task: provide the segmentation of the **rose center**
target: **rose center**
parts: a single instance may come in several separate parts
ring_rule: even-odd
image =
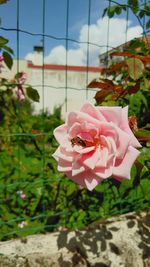
[[[71,142],[72,146],[76,145],[84,147],[88,147],[95,146],[96,149],[100,148],[101,150],[103,147],[103,145],[100,139],[94,138],[93,137],[91,141],[90,139],[90,141],[86,139],[83,139],[79,136],[77,136],[73,138],[72,137]]]

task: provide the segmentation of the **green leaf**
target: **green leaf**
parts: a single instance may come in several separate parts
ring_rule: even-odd
[[[26,92],[28,97],[32,100],[36,102],[39,102],[40,97],[38,91],[30,86],[26,88]]]
[[[145,15],[145,11],[144,10],[140,10],[139,15],[140,19],[144,17]]]
[[[9,69],[11,69],[13,64],[13,60],[11,56],[8,52],[4,51],[3,53],[4,61],[6,65]]]
[[[4,4],[8,2],[6,1],[10,1],[8,0],[0,0],[0,4]]]
[[[146,29],[149,29],[150,27],[150,19],[149,19],[146,24]]]
[[[122,11],[122,7],[121,6],[117,6],[115,10],[116,14],[119,15],[120,15]]]
[[[146,138],[150,138],[150,131],[143,129],[144,130],[139,130],[135,132],[135,136],[141,138],[139,137],[143,138],[141,137]]]
[[[122,10],[126,10],[126,5],[113,5],[109,7],[105,9],[104,8],[103,17],[106,15],[107,12],[108,17],[111,18],[115,15],[115,13],[118,15],[120,15],[122,11]]]
[[[141,180],[141,183],[140,184],[142,188],[142,193],[143,191],[144,197],[148,200],[150,200],[150,180],[146,179]]]
[[[73,194],[76,190],[77,188],[76,184],[72,183],[70,183],[67,188],[67,196],[69,196]]]
[[[150,79],[144,78],[144,88],[142,89],[150,89]]]
[[[133,0],[135,1],[131,0],[128,0],[128,4],[132,10],[134,14],[135,13],[136,14],[139,10],[139,5],[138,0]]]
[[[115,4],[114,6],[110,6],[107,11],[108,17],[111,18],[113,17],[115,12],[116,6]]]
[[[141,60],[136,58],[130,58],[126,60],[126,62],[127,64],[130,77],[134,80],[138,80],[142,75],[143,74],[144,66]]]
[[[0,47],[2,47],[9,42],[8,41],[8,40],[1,36],[0,37]]]
[[[107,8],[105,8],[103,12],[102,17],[104,17],[105,16],[107,12]]]
[[[125,193],[130,191],[132,188],[133,185],[132,182],[133,184],[132,180],[124,179],[126,180],[123,180],[121,184],[120,183],[120,187],[119,190],[120,194],[125,194]]]
[[[14,55],[14,51],[9,47],[5,45],[4,44],[3,49],[10,53]]]

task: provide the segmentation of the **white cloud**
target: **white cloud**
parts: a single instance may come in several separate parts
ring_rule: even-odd
[[[89,54],[89,64],[95,66],[99,65],[98,56],[99,54],[104,53],[107,49],[107,43],[108,41],[109,48],[118,46],[136,37],[140,36],[142,32],[142,28],[139,26],[132,26],[131,20],[128,23],[128,28],[126,33],[126,28],[127,24],[125,19],[115,18],[110,19],[109,24],[109,33],[108,30],[108,18],[104,17],[97,20],[95,24],[90,25],[89,30],[87,24],[83,25],[81,28],[79,36],[79,41],[82,43],[77,44],[75,48],[68,49],[67,54],[67,65],[86,65],[87,61],[87,54]],[[50,51],[48,56],[45,57],[45,63],[54,64],[66,64],[66,48],[61,45],[55,47]],[[31,60],[36,63],[32,52],[26,55],[26,59]],[[91,45],[91,43],[87,49],[87,44],[81,42],[88,42],[88,34],[89,36],[89,42],[97,45]],[[109,40],[108,38],[109,35]],[[37,61],[37,56],[36,59]]]
[[[66,58],[67,56],[67,61],[68,65],[82,65],[84,56],[84,54],[83,50],[79,48],[77,49],[69,49],[67,54],[66,56],[66,51],[65,47],[61,45],[62,46],[57,46],[50,51],[49,55],[45,57],[45,63],[62,64],[66,64]]]

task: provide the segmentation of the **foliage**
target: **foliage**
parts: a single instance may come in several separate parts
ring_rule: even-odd
[[[109,57],[109,64],[103,68],[102,75],[98,78],[93,80],[87,87],[90,88],[99,88],[95,96],[95,99],[98,105],[120,105],[122,106],[129,105],[129,109],[130,115],[135,115],[138,119],[138,126],[144,127],[145,131],[140,131],[140,137],[146,140],[150,141],[149,135],[149,131],[145,128],[149,128],[148,123],[149,123],[150,109],[149,103],[150,101],[150,78],[149,74],[150,70],[150,45],[149,40],[147,35],[145,35],[145,30],[143,29],[144,36],[140,38],[136,38],[129,42],[125,44],[118,50],[113,49],[107,53]],[[149,30],[150,1],[145,2],[128,0],[127,4],[120,4],[115,1],[110,1],[114,4],[108,6],[104,11],[103,15],[107,14],[111,18],[116,14],[118,15],[129,8],[138,19],[141,26],[143,26],[141,20],[144,17],[146,24],[146,29]],[[138,138],[139,135],[139,131],[137,127],[135,134]]]
[[[2,53],[2,54],[4,61],[6,65],[9,69],[11,69],[13,64],[13,58],[12,60],[13,51],[10,47],[6,45],[8,42],[8,40],[1,36],[0,37],[0,50],[4,51]]]
[[[26,79],[26,75],[24,72],[20,72],[15,75],[14,79],[9,81],[9,80],[4,78],[0,78],[0,82],[1,90],[0,88],[1,97],[7,95],[7,94],[12,96],[12,98],[18,98],[19,101],[24,101],[25,97],[27,99],[29,99],[35,102],[39,102],[39,94],[37,90],[35,89],[30,85],[25,84]]]
[[[139,23],[142,27],[142,24],[141,19],[145,18],[146,20],[146,32],[144,29],[145,34],[149,32],[150,26],[150,18],[149,20],[150,12],[150,1],[134,0],[128,0],[127,3],[128,4],[121,4],[116,1],[114,1],[112,0],[113,5],[109,5],[108,7],[104,9],[103,16],[104,16],[107,14],[109,18],[111,18],[115,15],[120,15],[123,11],[127,12],[128,9],[130,9],[138,20]]]
[[[10,0],[0,0],[0,4],[4,4],[8,2]]]

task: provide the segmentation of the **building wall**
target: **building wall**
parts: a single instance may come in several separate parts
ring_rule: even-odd
[[[19,71],[23,71],[27,73],[27,84],[31,84],[35,88],[37,89],[40,95],[40,103],[34,103],[35,112],[38,112],[43,109],[48,111],[52,113],[56,106],[62,106],[62,117],[65,117],[66,113],[76,109],[78,111],[84,102],[89,100],[91,103],[95,103],[94,97],[95,91],[93,88],[92,90],[86,89],[87,84],[93,79],[99,77],[100,73],[99,68],[89,68],[88,74],[86,67],[82,67],[74,66],[68,67],[66,72],[65,66],[49,65],[45,66],[43,71],[42,66],[34,65],[30,62],[23,60],[19,60]],[[17,61],[14,60],[14,64],[13,68],[11,72],[6,68],[3,72],[3,76],[8,77],[6,78],[12,79],[17,71]]]

